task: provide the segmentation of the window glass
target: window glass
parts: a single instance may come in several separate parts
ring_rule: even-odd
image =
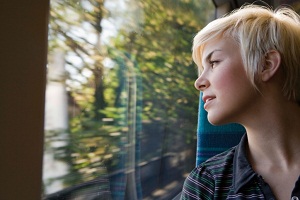
[[[197,75],[197,70],[191,59],[191,49],[193,36],[214,16],[214,9],[211,0],[61,0],[51,0],[51,5],[49,24],[49,53],[48,57],[45,117],[45,141],[43,179],[43,195],[44,199],[156,199],[170,199],[180,192],[184,179],[195,165],[197,116],[199,93],[192,87]]]

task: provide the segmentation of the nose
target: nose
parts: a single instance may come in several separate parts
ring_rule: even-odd
[[[205,75],[203,74],[199,76],[196,80],[194,84],[194,86],[197,90],[202,91],[203,91],[207,88],[208,88],[210,84],[209,83],[209,82],[206,77],[202,75]]]

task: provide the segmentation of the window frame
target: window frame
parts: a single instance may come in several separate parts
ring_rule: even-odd
[[[42,181],[42,168],[43,146],[44,124],[44,109],[46,70],[47,53],[49,0],[34,0],[26,1],[4,0],[0,4],[0,19],[1,29],[0,33],[1,41],[1,49],[0,58],[1,62],[0,85],[1,96],[0,101],[0,125],[1,129],[0,150],[0,158],[1,162],[0,169],[1,184],[0,191],[0,199],[12,200],[19,199],[30,199],[34,200],[41,199]]]

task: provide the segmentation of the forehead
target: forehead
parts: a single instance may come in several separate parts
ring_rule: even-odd
[[[237,53],[235,52],[239,51],[239,46],[238,46],[236,41],[235,41],[230,37],[221,37],[207,42],[203,47],[202,56],[202,62],[204,62],[209,58],[215,53],[218,52],[223,53],[230,54]]]

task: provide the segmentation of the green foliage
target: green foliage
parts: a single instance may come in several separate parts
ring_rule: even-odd
[[[49,42],[49,50],[64,49],[66,53],[69,73],[67,82],[69,91],[74,102],[73,109],[79,111],[71,115],[67,140],[69,144],[59,149],[59,159],[66,161],[70,167],[70,173],[62,178],[67,186],[69,186],[93,179],[105,174],[110,173],[121,165],[128,167],[128,163],[122,164],[122,159],[133,150],[132,144],[138,139],[147,140],[140,133],[150,133],[151,123],[163,128],[166,134],[165,139],[161,145],[165,152],[179,152],[194,141],[197,121],[198,93],[192,86],[197,76],[197,71],[191,59],[191,44],[193,37],[208,20],[213,9],[209,0],[131,0],[131,6],[123,7],[124,11],[123,21],[127,26],[119,26],[118,34],[105,45],[101,41],[102,28],[101,21],[106,17],[115,16],[104,7],[104,1],[98,0],[81,1],[77,0],[52,1],[50,21]],[[84,35],[91,31],[97,39],[93,43]],[[184,139],[186,145],[179,148],[171,143]],[[160,152],[148,152],[143,158],[151,158]],[[134,9],[136,15],[126,16],[126,10]],[[103,62],[106,58],[113,63],[109,66],[104,66]],[[80,62],[74,62],[73,57],[79,58]],[[77,34],[79,29],[85,34]],[[89,27],[84,31],[83,27]],[[84,72],[89,72],[86,76]]]
[[[148,0],[140,2],[140,9],[142,9],[144,14],[144,21],[141,25],[140,29],[136,31],[128,31],[128,28],[121,31],[118,37],[113,45],[128,52],[134,56],[139,64],[143,83],[143,119],[152,120],[158,118],[163,119],[163,124],[167,124],[168,128],[176,131],[171,127],[180,122],[182,126],[178,134],[185,134],[189,135],[188,140],[194,137],[196,126],[198,100],[198,93],[193,87],[193,83],[197,76],[197,71],[191,59],[191,43],[194,36],[207,21],[212,14],[213,9],[209,1],[177,0],[156,1]],[[188,132],[182,132],[184,128]]]

